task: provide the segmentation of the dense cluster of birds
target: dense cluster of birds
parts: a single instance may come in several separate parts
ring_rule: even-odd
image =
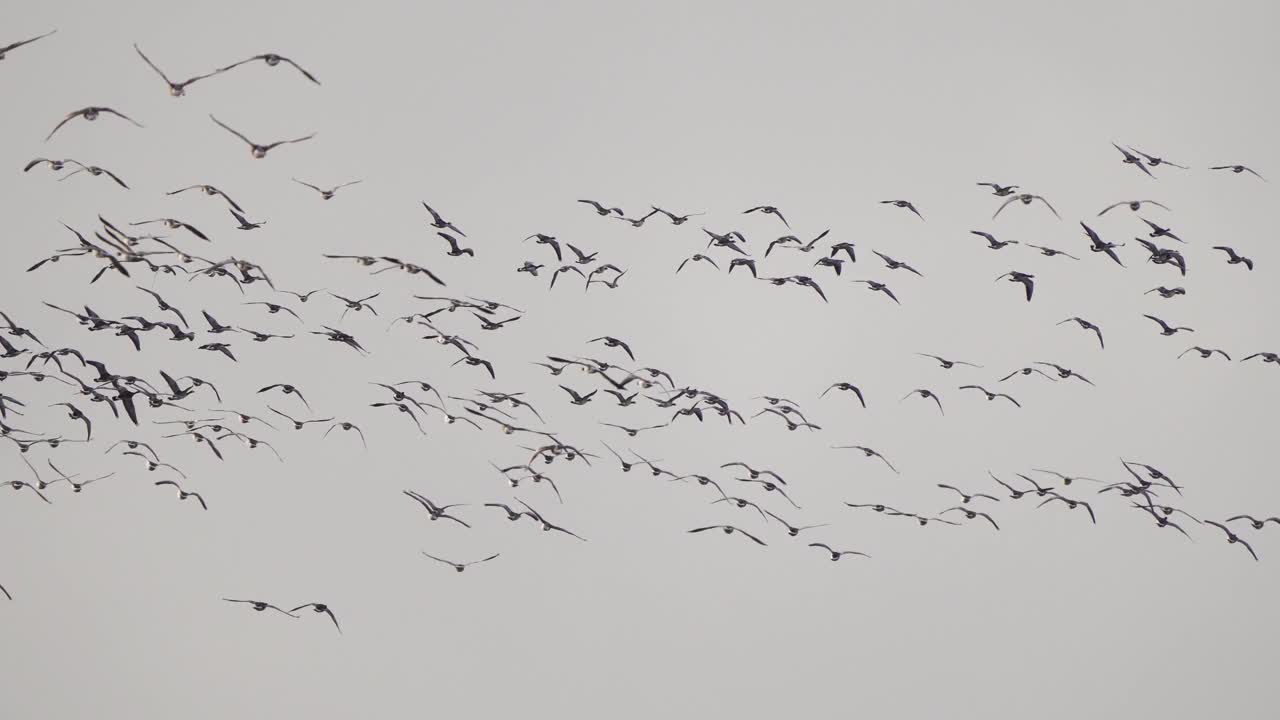
[[[397,298],[391,284],[369,295],[284,287],[268,268],[243,257],[204,258],[191,248],[217,248],[216,233],[171,216],[112,222],[103,211],[92,229],[60,225],[66,244],[34,261],[26,272],[66,272],[65,265],[88,266],[90,288],[101,282],[136,287],[139,305],[130,311],[101,314],[87,302],[45,299],[49,324],[0,312],[0,431],[14,455],[5,485],[38,503],[55,504],[61,492],[79,493],[124,472],[96,473],[93,459],[77,470],[55,456],[62,445],[89,445],[135,464],[134,472],[198,511],[216,511],[216,500],[183,469],[164,461],[170,444],[190,441],[207,448],[209,467],[236,460],[229,446],[263,450],[284,461],[271,439],[283,432],[321,433],[321,438],[351,437],[356,452],[381,435],[424,433],[433,417],[458,430],[513,436],[515,460],[490,463],[513,493],[475,503],[445,502],[408,487],[402,494],[429,519],[469,530],[492,516],[584,543],[589,539],[561,523],[554,507],[567,501],[549,467],[596,461],[704,490],[710,513],[721,505],[733,514],[712,516],[689,535],[739,535],[751,548],[801,537],[814,554],[834,560],[871,557],[828,536],[807,542],[833,525],[807,522],[783,472],[727,457],[713,469],[671,468],[628,447],[628,440],[672,426],[717,421],[774,423],[789,430],[822,431],[800,401],[765,394],[741,405],[712,390],[679,382],[676,371],[641,363],[642,349],[617,336],[582,337],[582,347],[531,358],[495,357],[462,332],[499,332],[526,314],[505,302],[447,290],[445,263],[480,261],[465,231],[438,208],[423,201],[423,220],[445,256],[432,268],[391,256],[323,253],[323,259],[365,270],[371,278],[399,272],[421,283],[409,298]],[[169,355],[171,343],[218,355],[239,369],[244,347],[321,337],[365,358],[375,354],[360,341],[375,316],[388,332],[406,327],[439,344],[483,388],[499,380],[505,363],[534,362],[551,378],[537,408],[530,392],[447,388],[428,378],[369,380],[364,408],[343,408],[343,414],[316,412],[302,386],[264,377],[252,397],[225,397],[215,379],[106,366],[85,344],[89,335],[116,337],[149,357]],[[1184,486],[1153,464],[1122,458],[1115,469],[1119,479],[1083,477],[1043,467],[983,478],[968,485],[938,483],[935,505],[902,509],[863,498],[844,505],[923,525],[976,526],[997,532],[1010,504],[1030,504],[1045,511],[1080,510],[1081,522],[1097,523],[1103,506],[1139,514],[1158,529],[1213,534],[1257,559],[1254,534],[1280,518],[1252,512],[1211,519],[1183,507]],[[915,265],[874,249],[860,264],[854,241],[828,242],[829,230],[798,236],[781,208],[759,204],[740,214],[770,239],[752,241],[738,228],[691,228],[697,252],[671,261],[673,283],[692,273],[721,272],[812,293],[815,302],[831,302],[833,286],[849,280],[899,306],[912,300],[884,278],[925,277]],[[1192,244],[1156,214],[1172,211],[1155,199],[1108,204],[1097,215],[1126,210],[1144,227],[1134,246],[1107,240],[1087,221],[1080,222],[1080,248],[1074,251],[1026,243],[1036,255],[1018,256],[1009,271],[991,280],[1019,285],[1017,297],[1034,303],[1037,279],[1028,256],[1043,262],[1098,262],[1126,267],[1135,261],[1167,265],[1172,283],[1143,291],[1154,303],[1182,298]],[[1077,370],[1047,360],[993,372],[974,362],[928,353],[915,354],[963,377],[954,388],[919,387],[889,400],[923,403],[942,415],[966,396],[1006,403],[1014,413],[1024,406],[1013,390],[1020,378],[1093,386],[1094,382]],[[542,231],[510,241],[530,254],[515,273],[590,292],[618,291],[629,271],[595,251]],[[607,439],[570,438],[544,421],[545,402],[624,410],[638,419],[598,423]],[[267,52],[176,82],[135,44],[136,55],[179,99],[198,83],[254,63],[290,66],[302,80],[320,86],[318,78],[289,57]],[[580,198],[573,204],[609,223],[682,225],[703,214],[652,206],[631,215],[612,203]],[[1063,221],[1051,200],[1011,184],[978,182],[997,199],[991,220],[1012,212],[1043,212],[1049,222]],[[127,192],[131,187],[120,173],[76,160],[35,157],[21,169],[105,178]],[[265,226],[219,186],[196,184],[170,190],[167,196],[201,193],[229,211],[237,231],[253,231]],[[814,402],[847,398],[863,410],[885,400],[852,378],[830,378],[814,391]],[[146,125],[110,106],[89,106],[65,114],[44,140],[51,143],[79,123],[105,118],[140,129]],[[1195,344],[1176,356],[1280,366],[1280,354],[1255,347],[1233,352]],[[229,603],[294,619],[304,610],[326,615],[340,632],[337,615],[325,602],[277,605],[260,599],[223,598]],[[1189,167],[1116,143],[1122,163],[1150,179],[1169,168],[1188,173]],[[315,133],[262,144],[212,114],[208,122],[247,145],[253,158],[315,138]],[[207,303],[182,305],[166,299],[168,283],[207,281]],[[810,274],[768,274],[765,263],[776,253],[814,257]],[[1077,328],[1102,352],[1107,344],[1101,324],[1075,316],[1045,321]],[[459,559],[422,551],[424,558],[459,572],[500,558],[500,552]],[[870,446],[836,445],[890,474],[900,474],[895,461]],[[1217,245],[1205,257],[1253,272],[1254,262],[1234,246]],[[1163,337],[1195,332],[1171,319],[1178,313],[1144,312]],[[1023,243],[977,228],[969,231],[995,253]],[[885,199],[881,204],[925,222],[925,213],[910,199]],[[44,406],[65,411],[50,426],[29,424],[26,414]],[[325,187],[291,177],[327,200],[361,180]],[[1266,181],[1247,165],[1225,164],[1210,168]],[[849,276],[867,261],[882,268],[881,279]],[[49,33],[0,48],[0,57],[53,35]],[[410,313],[384,316],[397,302],[416,304]],[[52,338],[74,336],[65,346]]]

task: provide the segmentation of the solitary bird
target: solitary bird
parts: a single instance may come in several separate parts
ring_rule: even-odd
[[[297,613],[298,611],[310,608],[315,613],[322,613],[327,615],[341,635],[341,629],[336,617],[328,605],[321,603],[309,603],[293,608],[290,613]]]
[[[1218,170],[1229,170],[1236,174],[1247,172],[1265,181],[1267,180],[1254,170],[1244,165],[1224,165],[1222,166],[1213,166],[1209,169]]]
[[[829,554],[830,560],[834,562],[839,560],[844,556],[848,555],[859,556],[870,558],[871,556],[864,552],[848,550],[838,551],[823,543],[816,542],[809,544],[809,547],[814,547],[822,549]]]

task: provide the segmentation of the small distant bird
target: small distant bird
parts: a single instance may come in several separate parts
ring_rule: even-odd
[[[467,256],[475,257],[475,253],[474,249],[470,248],[461,247],[459,243],[458,239],[447,233],[439,230],[437,234],[448,243],[449,247],[447,254],[452,257]]]
[[[809,544],[809,547],[814,547],[822,549],[829,554],[830,560],[834,562],[839,560],[844,556],[849,555],[860,556],[870,558],[871,556],[863,552],[847,550],[841,551],[835,550],[826,544],[817,542]]]
[[[219,69],[218,72],[225,72],[245,64],[260,60],[270,67],[275,67],[283,62],[293,67],[309,80],[317,85],[321,84],[317,78],[294,61],[286,57],[273,53],[265,53],[248,58]]]
[[[867,285],[870,290],[874,292],[882,292],[896,303],[901,304],[897,297],[894,294],[885,284],[871,280],[854,280],[853,282]]]
[[[1164,286],[1160,286],[1147,291],[1143,294],[1149,294],[1153,292],[1158,293],[1162,298],[1167,299],[1177,296],[1185,295],[1186,293],[1185,289],[1180,287],[1170,288]]]
[[[1034,282],[1034,275],[1029,274],[1018,271],[1010,271],[996,278],[996,282],[1007,277],[1010,282],[1020,283],[1025,287],[1026,300],[1030,302],[1033,296],[1035,283]]]
[[[1148,204],[1156,206],[1168,211],[1170,210],[1167,206],[1154,200],[1134,200],[1130,201],[1124,201],[1115,203],[1106,207],[1097,214],[1101,216],[1107,212],[1115,208],[1122,206],[1127,206],[1131,211],[1138,212],[1143,205]]]
[[[730,525],[714,525],[690,529],[688,533],[699,533],[712,530],[721,530],[726,534],[734,534],[735,532],[748,538],[757,544],[763,546],[767,544],[750,533]]]
[[[1130,150],[1146,159],[1148,166],[1153,167],[1164,165],[1181,169],[1191,169],[1188,167],[1174,163],[1157,156],[1150,155],[1130,146]]]
[[[678,273],[690,262],[704,261],[710,264],[718,270],[719,268],[718,264],[710,257],[700,253],[696,253],[682,261],[677,268],[676,273]]]
[[[129,187],[122,179],[112,172],[98,166],[90,165],[85,165],[74,160],[66,161],[72,163],[80,167],[75,170],[59,178],[59,182],[64,181],[80,173],[85,172],[94,177],[105,175],[124,189],[129,189]]]
[[[154,486],[163,486],[167,485],[172,486],[179,491],[179,500],[186,500],[189,498],[195,498],[204,510],[208,510],[207,504],[199,493],[195,492],[186,492],[177,482],[169,480],[154,482]],[[149,460],[148,465],[154,464],[159,467],[163,463],[153,463]]]
[[[1194,346],[1182,352],[1178,357],[1180,359],[1189,353],[1194,352],[1198,353],[1202,359],[1209,359],[1216,353],[1222,355],[1226,360],[1231,361],[1231,357],[1226,352],[1216,348],[1207,348],[1199,346]]]
[[[903,397],[902,400],[904,401],[908,398],[917,395],[924,399],[933,399],[937,405],[941,414],[945,415],[940,399],[933,391],[926,389],[915,389]]]
[[[1151,320],[1159,325],[1161,329],[1161,335],[1166,336],[1171,336],[1180,331],[1194,332],[1193,328],[1182,326],[1171,326],[1163,320],[1153,315],[1144,314],[1144,317]]]
[[[1010,395],[1002,393],[997,393],[986,390],[984,387],[977,385],[965,385],[958,388],[962,390],[967,389],[974,389],[978,390],[986,395],[988,402],[998,398],[1002,398],[1007,400],[1016,406],[1021,407],[1020,403]]]
[[[250,146],[252,157],[259,159],[265,158],[270,150],[283,145],[299,143],[314,138],[318,133],[312,133],[303,137],[278,141],[264,145],[256,143],[250,140],[243,134],[220,121],[211,114],[209,116],[217,125],[240,139]]]
[[[1005,241],[997,240],[995,236],[990,233],[975,230],[971,230],[970,233],[983,238],[988,242],[988,247],[994,250],[998,250],[1013,244],[1019,244],[1018,241]]]
[[[443,559],[427,553],[423,551],[423,555],[431,559],[454,568],[456,572],[462,573],[469,566],[490,561],[499,557],[500,553],[496,553],[482,559],[466,562],[457,562]],[[508,509],[508,514],[513,512]]]
[[[1102,333],[1098,326],[1091,322],[1079,317],[1074,316],[1057,323],[1059,325],[1074,322],[1081,328],[1095,333],[1102,349],[1106,349]]]
[[[460,230],[457,226],[450,221],[446,221],[440,214],[424,201],[420,204],[422,204],[427,211],[432,217],[432,226],[439,230],[450,230],[462,237],[466,237],[466,234]]]
[[[320,603],[309,603],[294,608],[289,612],[294,613],[309,608],[315,613],[322,613],[327,614],[341,635],[341,629],[339,623],[331,609],[326,604]]]
[[[1112,145],[1124,156],[1123,163],[1135,166],[1150,177],[1154,177],[1144,164],[1142,158],[1134,154],[1112,141]]]
[[[1186,241],[1182,239],[1168,228],[1163,227],[1145,218],[1139,218],[1152,229],[1148,236],[1152,238],[1168,237],[1177,241],[1185,244]]]
[[[200,80],[211,77],[220,73],[220,69],[212,72],[194,76],[180,83],[175,83],[156,65],[144,54],[137,44],[134,44],[134,48],[137,53],[151,69],[157,73],[168,86],[170,95],[174,97],[181,97],[185,95],[187,87]]]
[[[1214,246],[1213,249],[1222,251],[1226,253],[1228,257],[1227,261],[1229,265],[1244,264],[1248,270],[1253,271],[1254,264],[1251,259],[1238,254],[1233,248],[1226,246]]]
[[[1028,193],[1023,193],[1011,197],[1004,202],[996,211],[992,217],[993,220],[999,215],[1001,211],[1014,202],[1020,202],[1025,206],[1032,204],[1036,200],[1040,200],[1059,220],[1061,217],[1053,206],[1042,196]]]
[[[1222,166],[1213,166],[1209,169],[1218,170],[1229,170],[1236,174],[1247,172],[1265,181],[1267,180],[1254,170],[1244,165],[1224,165]]]
[[[924,219],[922,215],[914,205],[912,202],[905,200],[881,200],[880,204],[888,204],[898,208],[906,209],[915,214],[923,221]]]
[[[754,207],[745,211],[744,214],[748,214],[756,212],[760,212],[764,214],[776,216],[788,228],[790,227],[788,222],[777,207],[766,205]]]
[[[985,186],[991,188],[994,196],[1003,197],[1013,194],[1019,187],[1018,185],[1001,186],[1001,184],[989,182],[978,182],[977,186]]]
[[[318,192],[324,200],[331,200],[339,189],[361,183],[362,180],[349,181],[327,189],[322,188],[307,182],[292,178],[294,182],[312,189]]]
[[[96,121],[100,115],[104,113],[116,116],[125,120],[139,128],[143,128],[144,126],[126,115],[109,107],[95,106],[90,106],[71,112],[57,124],[45,139],[45,143],[54,136],[62,127],[75,118],[82,118],[87,121]]]
[[[1080,224],[1091,242],[1091,251],[1096,252],[1104,252],[1114,261],[1123,268],[1123,263],[1115,252],[1115,248],[1123,246],[1114,243],[1104,242],[1101,237],[1091,228],[1082,222]]]
[[[264,601],[223,598],[226,602],[247,604],[251,606],[254,611],[261,612],[270,609],[293,618],[297,618],[298,616],[289,611],[287,611],[270,603]]]
[[[1255,560],[1259,560],[1258,556],[1249,543],[1239,537],[1225,525],[1216,521],[1206,520],[1204,524],[1212,525],[1220,529],[1226,534],[1228,544],[1239,544],[1249,551]]]

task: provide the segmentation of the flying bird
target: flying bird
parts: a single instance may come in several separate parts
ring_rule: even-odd
[[[259,159],[265,158],[270,150],[283,145],[299,143],[314,138],[317,133],[312,133],[302,137],[292,139],[282,140],[267,144],[259,144],[250,140],[243,134],[220,121],[211,114],[209,116],[217,125],[240,139],[250,146],[252,157]]]

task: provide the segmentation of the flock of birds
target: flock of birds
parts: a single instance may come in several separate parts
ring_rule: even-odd
[[[672,370],[640,364],[641,349],[616,336],[583,337],[583,348],[598,348],[607,360],[570,351],[530,358],[495,357],[463,334],[466,323],[481,333],[499,332],[526,313],[499,300],[445,294],[447,272],[391,256],[324,254],[324,259],[353,265],[376,278],[390,272],[411,276],[430,294],[412,294],[418,309],[391,318],[387,330],[410,328],[435,342],[484,387],[499,380],[504,363],[534,361],[551,378],[538,408],[528,392],[451,388],[424,378],[370,382],[365,405],[360,425],[336,414],[315,413],[303,387],[266,377],[251,398],[224,397],[212,379],[109,367],[86,348],[89,335],[118,337],[148,358],[191,347],[239,364],[242,347],[322,337],[364,357],[372,355],[359,339],[393,292],[390,286],[369,295],[283,287],[266,267],[243,257],[205,258],[192,248],[217,248],[216,234],[167,216],[115,224],[102,214],[91,230],[62,225],[69,242],[30,265],[27,273],[65,272],[64,266],[80,262],[94,269],[89,281],[137,287],[139,307],[125,313],[98,314],[88,303],[44,301],[51,314],[38,331],[9,312],[0,313],[0,430],[16,458],[6,485],[38,502],[54,504],[61,492],[79,493],[118,474],[71,467],[55,456],[62,445],[92,445],[136,463],[135,476],[152,476],[154,485],[205,512],[212,507],[186,470],[164,461],[166,448],[183,441],[204,446],[209,468],[236,459],[227,448],[233,444],[283,457],[264,435],[322,429],[322,438],[352,436],[365,450],[374,434],[427,433],[423,422],[435,417],[462,432],[500,433],[523,441],[518,460],[491,464],[513,493],[474,505],[439,501],[410,488],[402,493],[430,519],[470,529],[487,514],[585,543],[587,538],[554,520],[559,513],[546,509],[566,501],[549,467],[608,459],[625,473],[633,471],[704,489],[709,520],[687,533],[736,535],[753,546],[800,541],[831,561],[870,555],[830,539],[808,541],[830,525],[797,520],[803,510],[782,472],[729,458],[712,472],[670,468],[627,447],[628,440],[678,424],[769,422],[793,430],[820,431],[800,402],[776,396],[753,397],[750,410],[709,389],[678,382]],[[939,483],[935,507],[899,508],[877,502],[846,502],[847,507],[925,525],[962,526],[971,523],[999,532],[999,509],[1020,501],[1040,508],[1076,510],[1092,524],[1102,503],[1139,514],[1158,528],[1215,534],[1258,559],[1252,535],[1280,517],[1246,513],[1220,518],[1203,517],[1183,506],[1184,487],[1153,464],[1121,459],[1113,479],[1103,480],[1037,467],[1002,478],[993,473],[970,487]],[[880,264],[882,279],[850,278],[895,305],[905,301],[884,277],[923,274],[913,265],[877,251],[860,263],[854,241],[827,242],[828,230],[802,239],[779,207],[759,205],[742,214],[771,238],[755,253],[743,231],[700,228],[689,233],[706,246],[672,264],[675,275],[713,271],[750,277],[776,287],[799,286],[822,303],[851,268]],[[1119,267],[1138,260],[1169,267],[1171,284],[1144,290],[1154,304],[1183,297],[1191,244],[1152,215],[1172,212],[1155,199],[1116,202],[1097,213],[1132,212],[1144,228],[1134,242],[1142,251],[1122,259],[1123,242],[1106,241],[1088,222],[1080,222],[1081,249]],[[618,291],[629,271],[594,251],[537,231],[522,240],[530,254],[514,272],[599,292]],[[941,355],[917,353],[947,371],[967,374],[956,392],[1023,408],[1012,390],[1019,378],[1094,385],[1084,374],[1053,362],[1038,362],[978,381],[982,365]],[[568,437],[545,422],[543,412],[554,399],[572,406],[603,405],[638,417],[632,422],[599,422],[609,439],[594,442]],[[138,58],[180,99],[196,84],[254,63],[289,66],[301,80],[319,86],[318,78],[289,57],[267,52],[176,83],[135,44]],[[424,219],[450,263],[480,261],[464,230],[424,201]],[[701,214],[653,207],[632,216],[612,204],[585,199],[576,203],[608,223],[683,225]],[[998,200],[992,220],[1007,212],[1043,212],[1062,220],[1051,200],[1013,185],[980,182]],[[251,232],[264,226],[227,192],[208,183],[168,191],[168,197],[198,192],[231,214],[235,230]],[[65,179],[84,173],[130,189],[120,173],[76,160],[38,157],[25,164],[24,173],[44,167]],[[45,139],[48,143],[82,124],[108,118],[141,129],[145,125],[111,106],[88,106],[61,117]],[[297,618],[302,611],[325,614],[341,632],[334,610],[321,601],[294,606],[257,599],[224,598],[235,606]],[[1151,178],[1168,168],[1188,172],[1189,167],[1116,144],[1122,163]],[[305,143],[316,133],[262,144],[211,114],[209,123],[244,143],[258,160],[281,146]],[[165,284],[216,279],[201,307],[168,302]],[[817,395],[830,403],[842,395],[863,409],[873,406],[873,392],[848,379],[836,379]],[[765,263],[776,253],[814,256],[811,274],[768,275]],[[993,279],[1020,285],[1019,297],[1033,303],[1037,279],[1020,256],[1018,266]],[[1102,326],[1081,316],[1049,321],[1080,328],[1101,352],[1107,347]],[[871,446],[839,445],[889,473],[898,475],[896,463]],[[1088,262],[1086,253],[1027,243],[1046,262]],[[500,558],[500,552],[462,561],[424,552],[425,559],[459,572]],[[1253,271],[1254,262],[1232,246],[1214,246],[1218,261]],[[924,386],[901,397],[946,412],[943,395]],[[25,415],[42,405],[66,411],[53,425],[32,426]],[[1163,337],[1195,332],[1153,312],[1145,314]],[[1232,355],[1216,347],[1193,345],[1177,355],[1233,361]],[[1280,354],[1251,348],[1235,361],[1280,366]],[[1021,244],[984,230],[972,231],[993,252]],[[294,178],[326,201],[359,180],[326,188]],[[883,205],[926,219],[913,200],[890,199]],[[1266,181],[1247,165],[1231,164],[1211,168]],[[0,48],[0,57],[46,39],[50,33]],[[269,318],[295,331],[253,329]],[[339,318],[314,324],[307,315]],[[75,337],[63,346],[55,336]]]

